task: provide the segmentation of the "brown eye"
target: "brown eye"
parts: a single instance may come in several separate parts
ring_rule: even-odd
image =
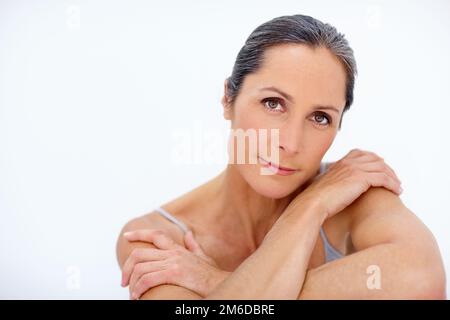
[[[278,106],[278,102],[277,102],[273,100],[269,100],[268,102],[267,100],[269,108],[274,109]]]
[[[323,113],[317,113],[314,117],[315,121],[321,126],[327,126],[331,124],[331,120],[330,117]],[[323,123],[324,120],[326,120],[326,123]]]
[[[263,99],[262,102],[265,108],[268,109],[269,112],[283,112],[283,106],[280,100],[276,98],[265,98],[267,99]]]

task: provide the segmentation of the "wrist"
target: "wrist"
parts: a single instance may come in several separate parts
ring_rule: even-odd
[[[305,194],[301,194],[295,198],[288,207],[286,214],[288,216],[294,216],[297,220],[299,216],[304,217],[308,219],[311,218],[317,220],[321,226],[327,218],[328,214],[326,208],[323,204],[323,202],[319,196],[312,196]]]

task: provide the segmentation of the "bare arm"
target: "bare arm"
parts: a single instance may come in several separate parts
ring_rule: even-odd
[[[302,199],[297,203],[285,211],[266,236],[259,248],[209,294],[205,299],[296,299],[302,287],[305,277],[308,263],[321,226],[325,218],[326,214],[319,205],[318,201]]]
[[[383,188],[371,188],[356,201],[345,210],[350,210],[352,222],[350,231],[353,244],[357,252],[308,271],[299,299],[445,299],[445,274],[442,261],[437,244],[432,234],[420,220],[407,208],[403,204],[398,196]]]
[[[130,221],[123,228],[119,236],[116,247],[117,257],[120,268],[122,269],[125,262],[133,250],[137,248],[156,248],[154,245],[147,242],[130,242],[123,237],[124,232],[145,228],[150,228],[148,229],[157,228],[169,231],[165,225],[159,224],[155,221],[150,221],[141,217]],[[195,292],[186,288],[180,286],[169,284],[163,284],[165,285],[160,285],[149,290],[140,297],[141,300],[148,299],[156,299],[160,300],[169,299],[202,299],[202,297]],[[182,245],[182,240],[173,233],[173,240]]]
[[[233,272],[228,274],[225,280],[221,280],[220,284],[211,286],[216,288],[205,299],[296,299],[299,293],[306,274],[307,266],[322,223],[326,215],[320,211],[319,203],[315,201],[302,201],[286,210],[266,236],[260,247]],[[188,289],[174,285],[160,285],[148,290],[140,299],[202,299],[203,297]],[[153,247],[147,243],[130,243],[120,235],[117,246],[117,252],[119,263],[121,267],[133,249],[137,247]],[[138,221],[132,221],[126,225],[122,232],[145,228],[160,228],[163,226],[145,225]]]
[[[374,154],[354,149],[342,159],[335,163],[326,174],[313,182],[308,188],[295,198],[267,234],[259,248],[209,294],[206,299],[295,299],[302,293],[314,292],[303,287],[306,277],[310,289],[316,285],[317,281],[333,277],[340,277],[344,274],[336,274],[324,266],[316,271],[328,271],[321,274],[324,276],[311,279],[314,273],[306,274],[308,263],[321,226],[325,219],[348,207],[364,193],[371,186],[381,186],[398,193],[399,183],[379,157]],[[419,248],[422,255],[430,247],[411,242],[407,246],[405,238],[399,237],[392,231],[387,238],[383,227],[390,227],[382,215],[373,214],[372,219],[361,217],[355,220],[352,235],[355,239],[354,244],[360,251],[353,257],[360,256],[360,260],[351,261],[350,264],[365,263],[364,258],[383,258],[379,251],[369,255],[379,245],[393,246],[391,252],[402,253],[398,246],[402,246],[406,249]],[[410,259],[414,268],[407,269],[410,276],[405,283],[410,283],[411,274],[423,276],[430,273],[432,266],[440,266],[436,259],[436,248],[433,248],[433,263],[415,263]],[[406,266],[403,264],[395,266],[396,262],[407,261],[403,259],[393,260],[392,265],[387,261],[375,260],[382,263],[381,267],[393,272]],[[438,292],[439,277],[434,278],[426,288]],[[411,224],[405,229],[410,232],[423,230]],[[350,258],[345,258],[333,265],[348,262]],[[323,281],[317,288],[326,288],[328,284]],[[383,234],[380,238],[374,238],[374,231]],[[344,297],[343,292],[336,291],[336,297]],[[363,292],[357,290],[354,296],[363,296]],[[391,210],[392,217],[401,211]],[[351,290],[357,287],[357,283],[351,283]],[[398,225],[409,220],[396,220]],[[371,229],[372,224],[376,224],[379,228]],[[368,201],[356,201],[365,205]],[[389,251],[390,247],[384,247],[384,251]],[[428,260],[426,256],[420,256],[423,260]],[[364,244],[364,241],[370,241],[370,245]],[[349,285],[345,281],[342,286]],[[158,286],[150,290],[158,290]],[[428,239],[422,233],[423,239]]]

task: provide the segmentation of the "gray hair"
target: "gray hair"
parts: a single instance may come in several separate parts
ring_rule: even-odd
[[[298,15],[281,16],[264,23],[259,26],[252,32],[239,52],[236,59],[231,76],[227,78],[227,90],[226,94],[230,104],[233,104],[239,92],[246,75],[257,71],[261,66],[263,62],[263,54],[265,49],[278,44],[289,43],[294,43],[305,44],[314,47],[323,46],[327,48],[337,57],[342,61],[346,69],[347,80],[346,85],[346,101],[343,114],[349,109],[353,101],[353,93],[355,78],[357,74],[357,67],[353,52],[343,34],[339,33],[334,27],[309,16],[297,14]],[[342,114],[339,125],[340,130],[343,116]]]

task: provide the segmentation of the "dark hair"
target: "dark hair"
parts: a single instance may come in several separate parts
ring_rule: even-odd
[[[257,71],[263,61],[263,54],[265,49],[278,44],[291,43],[305,44],[313,47],[322,46],[326,47],[343,62],[347,72],[346,95],[346,102],[343,113],[348,110],[353,102],[353,93],[355,78],[357,71],[356,63],[353,52],[343,34],[339,33],[334,27],[309,16],[297,14],[298,15],[282,16],[273,19],[260,25],[252,32],[239,52],[236,59],[231,76],[227,78],[227,97],[230,104],[233,104],[239,92],[246,75]],[[342,114],[339,125],[339,130],[341,127],[343,114]]]

